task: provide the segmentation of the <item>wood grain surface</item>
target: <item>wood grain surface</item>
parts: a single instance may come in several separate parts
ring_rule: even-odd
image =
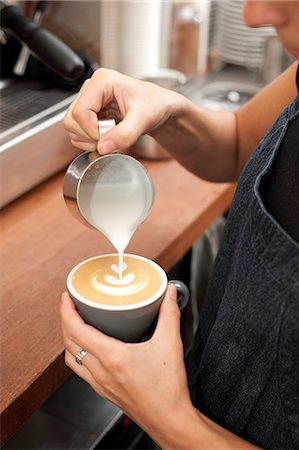
[[[68,371],[63,362],[63,345],[60,332],[59,310],[60,296],[65,289],[65,279],[71,268],[85,258],[113,251],[111,244],[97,231],[89,229],[73,218],[65,206],[62,194],[63,174],[59,174],[4,209],[1,222],[1,340],[1,422],[2,426],[1,443],[5,442],[20,426],[53,392],[66,378]],[[173,160],[145,163],[153,179],[156,192],[155,203],[149,216],[137,231],[128,247],[127,252],[143,255],[156,261],[167,271],[180,259],[211,222],[228,208],[234,191],[234,185],[206,183],[189,173]]]

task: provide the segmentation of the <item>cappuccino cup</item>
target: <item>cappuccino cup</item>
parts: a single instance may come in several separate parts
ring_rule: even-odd
[[[140,342],[150,337],[157,319],[159,309],[166,292],[168,284],[174,284],[178,291],[178,304],[181,310],[185,307],[189,300],[189,291],[185,284],[177,280],[168,280],[165,271],[156,263],[144,257],[131,254],[124,254],[122,272],[122,278],[119,277],[118,254],[106,254],[90,258],[77,264],[69,273],[67,279],[67,288],[74,302],[79,313],[86,322],[108,335],[126,342]]]

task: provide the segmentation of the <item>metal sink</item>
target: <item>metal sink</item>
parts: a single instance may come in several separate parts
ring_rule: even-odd
[[[220,70],[212,72],[201,78],[192,80],[183,88],[182,93],[196,104],[203,107],[214,111],[225,110],[234,111],[247,101],[261,89],[262,85],[258,80],[256,72],[251,72],[243,68],[236,66],[228,65]]]
[[[225,110],[234,111],[245,103],[258,92],[259,88],[255,85],[239,82],[234,82],[228,81],[226,82],[214,82],[202,88],[194,100],[198,104],[208,109],[215,111]]]

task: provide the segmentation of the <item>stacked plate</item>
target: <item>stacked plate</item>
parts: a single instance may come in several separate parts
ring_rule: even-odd
[[[243,10],[244,0],[226,0],[218,3],[219,8],[218,23],[218,35],[217,37],[220,60],[253,69],[258,69],[262,67],[266,40],[271,36],[275,36],[275,30],[271,27],[265,27],[253,29],[246,26],[243,20]]]
[[[218,0],[210,0],[210,6],[209,27],[209,49],[214,48],[217,43],[217,36],[218,18],[219,13],[220,1]]]

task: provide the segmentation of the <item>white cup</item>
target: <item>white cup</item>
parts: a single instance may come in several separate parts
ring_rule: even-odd
[[[180,281],[176,280],[168,280],[165,271],[156,263],[144,257],[136,255],[123,255],[133,257],[144,261],[155,268],[160,276],[161,282],[160,286],[156,293],[140,302],[127,305],[110,305],[97,303],[86,298],[79,294],[75,289],[73,285],[72,280],[74,274],[78,268],[87,262],[92,260],[113,255],[113,253],[108,255],[102,255],[87,259],[76,265],[69,273],[67,279],[67,288],[72,298],[76,305],[77,310],[86,322],[100,330],[106,334],[127,342],[139,342],[144,340],[149,337],[155,324],[160,306],[165,295],[168,284],[174,284],[179,292],[178,299],[178,304],[181,310],[187,305],[190,296],[189,291],[186,285]]]

